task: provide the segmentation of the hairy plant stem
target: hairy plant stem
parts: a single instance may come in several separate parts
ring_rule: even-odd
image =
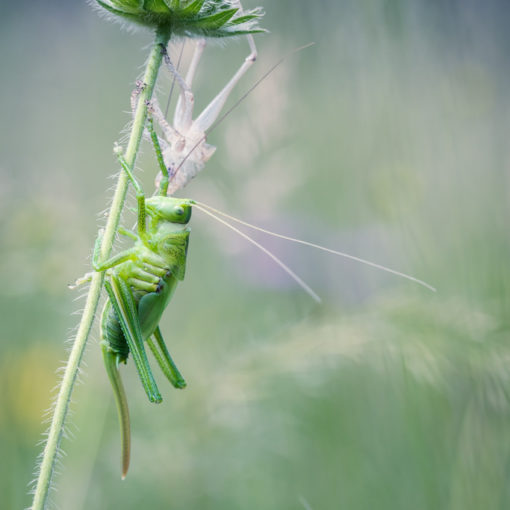
[[[52,419],[42,457],[39,474],[33,500],[32,510],[43,510],[46,505],[60,445],[63,434],[71,396],[88,336],[92,326],[99,301],[104,278],[104,273],[95,273],[92,278],[84,310],[74,342],[67,362],[56,400]],[[147,116],[147,110],[146,101],[151,99],[158,73],[163,57],[163,52],[170,38],[170,31],[156,31],[155,40],[148,58],[143,79],[144,86],[139,95],[136,112],[124,158],[129,166],[133,168],[140,145]],[[100,259],[105,260],[110,255],[124,204],[128,185],[128,179],[125,172],[120,172],[101,245]]]

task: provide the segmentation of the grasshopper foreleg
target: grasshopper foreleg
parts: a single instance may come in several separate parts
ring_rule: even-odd
[[[101,263],[99,262],[101,247],[101,242],[103,234],[101,229],[96,240],[94,252],[92,262],[92,266],[96,272],[101,272],[111,268],[124,262],[128,260],[134,256],[135,252],[134,248],[129,249],[122,252]]]
[[[138,229],[138,235],[145,240],[147,236],[146,231],[146,218],[145,195],[140,185],[134,176],[130,167],[124,157],[120,146],[116,145],[115,144],[114,151],[122,168],[126,173],[134,188],[135,188],[138,205],[138,219],[137,223]]]

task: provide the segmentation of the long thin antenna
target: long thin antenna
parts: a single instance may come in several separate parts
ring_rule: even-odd
[[[313,41],[308,44],[298,47],[280,59],[259,78],[227,111],[216,120],[199,140],[195,144],[185,156],[176,168],[174,172],[174,176],[178,172],[183,165],[198,146],[205,141],[208,135],[236,108],[237,108],[242,101],[264,80],[286,59],[294,54],[315,44]]]
[[[267,255],[285,271],[292,278],[302,287],[304,291],[308,293],[316,302],[320,303],[321,299],[311,288],[308,284],[307,284],[283,262],[276,256],[266,248],[243,232],[217,216],[205,208],[193,201],[194,206],[203,212],[229,228],[247,240]]]
[[[273,232],[251,224],[220,211],[206,204],[195,201],[195,204],[207,209],[238,223],[245,226],[272,236],[308,246],[330,253],[367,265],[398,276],[414,282],[425,287],[434,292],[436,292],[436,288],[421,280],[409,275],[376,263],[339,251],[335,250],[313,243]]]
[[[174,73],[171,86],[166,106],[164,115],[165,119],[168,117],[168,113],[170,104],[174,89],[176,80],[176,76]],[[176,65],[176,72],[179,69],[182,57],[185,44],[185,42],[183,41],[180,52],[177,64]]]
[[[288,58],[296,53],[314,45],[314,41],[307,44],[296,48],[281,58],[260,77],[239,99],[216,120],[207,131],[207,135],[220,124],[234,109],[238,107],[251,92],[263,81],[280,65]]]

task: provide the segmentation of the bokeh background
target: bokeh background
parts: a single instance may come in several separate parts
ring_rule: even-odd
[[[510,101],[510,7],[507,1],[433,0],[259,0],[246,6],[264,5],[267,34],[256,37],[260,59],[236,90],[237,98],[280,57],[313,40],[314,46],[287,58],[208,138],[218,149],[203,173],[182,193],[267,228],[337,248],[417,276],[438,287],[437,294],[399,278],[304,247],[256,236],[301,275],[324,299],[318,306],[262,254],[198,212],[194,214],[186,278],[164,316],[161,330],[190,387],[176,392],[157,374],[165,402],[158,406],[148,404],[131,362],[123,372],[131,406],[133,441],[132,464],[127,480],[120,481],[118,424],[110,388],[102,366],[96,325],[85,356],[81,384],[77,387],[53,501],[63,509],[392,509],[510,509],[510,365],[509,322],[510,246],[508,232]],[[140,73],[151,37],[143,32],[132,34],[100,19],[85,2],[12,2],[2,7],[1,29],[0,278],[0,509],[18,509],[30,505],[29,487],[45,426],[42,422],[83,304],[82,291],[69,291],[66,285],[89,269],[92,244],[109,202],[117,168],[111,149],[129,121],[129,96]],[[215,94],[249,52],[245,40],[208,46],[195,87],[197,111]],[[150,193],[157,165],[147,144],[137,173]],[[167,98],[171,80],[164,70],[158,88],[162,104]]]

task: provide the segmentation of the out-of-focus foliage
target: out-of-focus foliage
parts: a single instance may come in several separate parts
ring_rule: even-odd
[[[239,96],[282,55],[312,40],[316,45],[287,59],[208,138],[218,149],[203,173],[182,193],[268,228],[331,246],[416,275],[437,286],[437,294],[370,269],[279,241],[259,238],[313,286],[325,301],[318,307],[268,260],[196,212],[193,217],[187,274],[165,316],[161,329],[190,387],[177,392],[158,377],[164,403],[149,405],[130,362],[124,371],[133,422],[133,456],[129,477],[121,484],[117,419],[95,334],[87,350],[81,385],[76,392],[55,503],[66,509],[291,509],[298,508],[499,510],[510,506],[510,366],[509,321],[510,245],[508,231],[510,99],[508,4],[502,1],[323,1],[262,1],[270,34],[257,36],[260,59],[238,89]],[[130,118],[128,100],[151,38],[143,33],[131,35],[97,19],[85,4],[61,1],[23,8],[23,1],[4,8],[0,36],[2,47],[2,149],[0,156],[1,321],[0,364],[0,475],[1,509],[28,507],[27,489],[44,426],[40,422],[65,357],[64,342],[83,302],[65,286],[89,269],[92,246],[117,168],[111,147]],[[222,87],[250,51],[242,38],[224,47],[207,47],[195,86],[197,112]],[[158,167],[147,144],[137,170],[149,194]],[[159,93],[163,106],[172,80],[162,71]],[[182,42],[170,49],[177,62]],[[182,69],[192,49],[185,46]]]

